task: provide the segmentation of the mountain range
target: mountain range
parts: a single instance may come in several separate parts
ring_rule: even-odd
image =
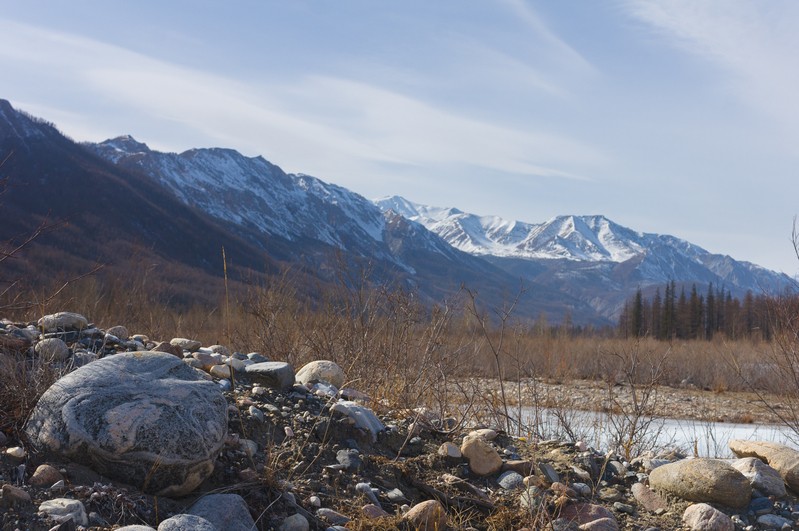
[[[738,295],[748,291],[781,290],[792,281],[787,276],[707,251],[673,236],[640,233],[618,225],[603,216],[560,216],[543,223],[528,223],[466,213],[457,209],[423,206],[398,196],[372,201],[342,187],[302,174],[290,174],[261,157],[247,157],[227,148],[192,149],[179,154],[158,152],[127,135],[97,143],[74,143],[47,122],[14,109],[6,100],[0,102],[0,173],[8,185],[0,199],[0,240],[12,244],[50,220],[69,221],[38,239],[8,267],[16,274],[53,276],[78,271],[97,261],[120,273],[147,266],[157,271],[164,290],[187,304],[201,287],[219,283],[225,264],[241,283],[258,281],[286,267],[296,268],[312,282],[332,282],[343,271],[368,271],[371,282],[414,290],[428,302],[455,295],[463,284],[478,292],[481,300],[491,307],[511,300],[522,284],[527,287],[516,316],[533,318],[545,313],[552,323],[568,317],[575,323],[609,324],[617,317],[624,303],[637,289],[651,289],[671,280],[683,285],[720,285]]]

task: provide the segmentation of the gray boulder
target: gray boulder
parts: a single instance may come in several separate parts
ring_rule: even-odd
[[[70,330],[81,330],[88,327],[88,320],[83,316],[79,314],[71,312],[58,312],[58,313],[47,315],[39,319],[37,324],[39,328],[46,332],[52,332]]]
[[[63,340],[56,338],[49,338],[41,340],[37,343],[34,349],[37,355],[41,358],[48,361],[65,361],[69,356],[69,349],[67,345]]]
[[[32,443],[40,450],[51,452],[90,467],[101,474],[132,484],[146,492],[167,496],[182,496],[192,491],[213,471],[214,461],[227,436],[227,403],[217,385],[204,379],[203,375],[168,353],[131,352],[107,357],[80,368],[60,379],[41,396],[25,428]]]
[[[780,498],[787,496],[785,484],[778,471],[754,457],[747,457],[736,460],[730,464],[748,478],[753,488],[758,490],[766,496],[773,496]]]
[[[296,380],[303,384],[322,381],[331,384],[337,388],[341,388],[345,384],[346,377],[342,368],[334,362],[326,360],[316,360],[305,365],[296,373]]]
[[[191,514],[178,514],[161,522],[156,531],[222,531],[204,517]]]
[[[284,391],[289,389],[294,385],[295,377],[293,368],[290,364],[283,362],[262,362],[249,365],[244,369],[246,373],[254,381],[261,383],[271,388]]]
[[[220,530],[229,531],[250,531],[255,528],[255,523],[243,498],[236,494],[214,494],[205,496],[199,500],[188,510],[187,514],[196,515],[206,520]]]
[[[737,457],[755,457],[763,461],[771,467],[777,470],[789,488],[796,493],[799,493],[799,451],[788,446],[776,443],[738,440],[730,440],[728,446]]]
[[[720,460],[703,458],[687,459],[664,465],[653,470],[649,478],[650,485],[655,491],[664,492],[689,501],[711,503],[715,503],[735,508],[742,508],[747,506],[751,498],[752,490],[748,479],[728,463]]]
[[[735,526],[729,516],[709,505],[704,503],[690,505],[684,512],[682,519],[685,525],[692,531],[735,531]]]

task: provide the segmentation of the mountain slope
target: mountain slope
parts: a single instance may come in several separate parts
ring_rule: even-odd
[[[654,288],[672,280],[679,284],[705,286],[712,283],[742,296],[748,290],[755,292],[778,292],[791,284],[791,278],[747,262],[737,261],[728,256],[713,254],[684,240],[671,236],[637,232],[617,224],[602,216],[558,216],[546,222],[537,224],[505,220],[495,216],[479,216],[451,208],[442,208],[419,205],[397,195],[377,200],[376,204],[386,211],[396,212],[427,227],[457,248],[478,256],[482,256],[507,271],[525,278],[537,285],[547,285],[589,304],[605,317],[615,318],[626,300],[638,289]]]
[[[120,137],[97,144],[86,144],[86,148],[121,168],[145,174],[190,207],[200,210],[220,221],[255,245],[263,247],[270,255],[289,262],[301,261],[322,277],[334,275],[330,265],[337,253],[347,261],[358,260],[369,268],[375,281],[413,289],[426,299],[433,301],[453,296],[465,285],[478,292],[486,304],[499,305],[512,298],[519,285],[519,278],[480,258],[452,247],[439,236],[418,223],[391,213],[384,213],[370,201],[351,191],[304,174],[289,174],[260,157],[248,158],[232,150],[218,149],[193,149],[180,154],[157,152],[130,137]],[[519,316],[533,317],[543,312],[559,315],[567,311],[584,321],[596,321],[597,317],[591,308],[581,302],[553,291],[545,297],[528,298],[520,303]]]
[[[231,274],[255,269],[263,270],[269,261],[261,251],[194,209],[188,209],[154,182],[111,165],[60,134],[52,125],[14,110],[7,101],[0,100],[0,159],[6,159],[0,171],[9,184],[0,198],[0,241],[14,243],[33,233],[42,225],[54,226],[54,230],[37,238],[28,249],[3,264],[6,278],[22,277],[40,280],[67,277],[90,271],[96,263],[106,264],[105,274],[125,277],[131,271],[149,269],[154,276],[162,272],[165,282],[174,286],[173,298],[187,300],[194,294],[207,294],[201,280],[221,274],[223,245],[229,258]]]

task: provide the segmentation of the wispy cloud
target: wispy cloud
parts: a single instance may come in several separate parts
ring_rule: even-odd
[[[790,133],[792,144],[799,140],[799,108],[796,104],[796,95],[799,90],[799,63],[795,60],[799,53],[799,35],[796,31],[796,23],[799,18],[799,6],[796,2],[775,0],[765,3],[752,0],[715,0],[699,2],[688,0],[679,0],[665,3],[648,0],[630,0],[622,3],[632,15],[645,23],[669,43],[685,52],[706,60],[715,67],[727,73],[727,82],[747,106],[768,114]]]
[[[155,145],[177,150],[194,146],[176,146],[174,140],[158,133],[160,127],[184,129],[190,142],[204,136],[206,144],[230,146],[252,154],[263,154],[292,169],[317,172],[324,177],[354,172],[368,179],[377,171],[398,166],[425,168],[429,171],[444,168],[481,168],[503,173],[554,178],[582,179],[576,167],[602,163],[606,157],[599,150],[564,137],[528,128],[522,129],[470,117],[464,113],[375,85],[333,76],[311,75],[269,84],[244,82],[160,61],[119,47],[76,36],[16,24],[0,23],[0,49],[25,49],[24,57],[14,56],[15,64],[36,61],[39,73],[52,68],[58,73],[50,82],[71,84],[70,90],[83,91],[114,107],[118,114],[147,115],[155,138],[141,138]],[[61,79],[61,71],[70,70],[70,77]],[[58,124],[70,134],[70,123]],[[86,123],[80,123],[80,129],[86,132]],[[68,108],[61,116],[70,117]]]

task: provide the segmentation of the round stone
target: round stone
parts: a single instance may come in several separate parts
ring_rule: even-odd
[[[224,443],[227,433],[227,401],[216,384],[205,379],[201,373],[170,354],[146,352],[134,352],[109,356],[78,369],[60,379],[41,396],[25,428],[28,436],[36,447],[89,466],[101,474],[133,484],[147,492],[167,496],[182,496],[192,491],[213,471],[215,458]]]
[[[67,345],[63,340],[56,338],[49,338],[41,340],[37,343],[34,349],[36,353],[39,357],[48,361],[65,361],[69,356],[69,349]]]
[[[337,388],[341,388],[345,384],[346,376],[342,368],[334,362],[326,360],[317,360],[304,365],[297,373],[295,379],[299,382],[303,384],[311,383],[320,381],[329,383]]]

